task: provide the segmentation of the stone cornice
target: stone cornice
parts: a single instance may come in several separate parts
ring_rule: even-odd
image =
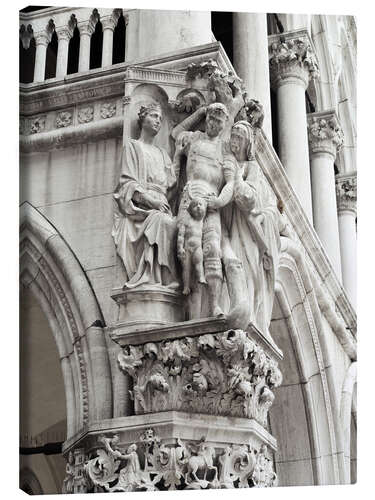
[[[330,154],[335,159],[337,151],[339,151],[343,143],[343,133],[336,112],[333,110],[314,113],[311,113],[307,115],[309,145],[310,151],[310,155],[325,153]]]
[[[338,213],[348,211],[352,212],[356,215],[357,207],[357,172],[352,172],[354,173],[338,175],[336,177],[336,191]]]
[[[306,89],[310,78],[317,78],[319,74],[317,61],[309,34],[306,29],[301,29],[280,34],[268,36],[271,85],[276,88],[288,82],[298,83]]]

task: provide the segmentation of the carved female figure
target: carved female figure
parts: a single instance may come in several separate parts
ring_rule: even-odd
[[[285,230],[285,223],[276,205],[271,203],[260,168],[255,159],[255,130],[247,121],[240,121],[235,123],[232,129],[229,145],[238,163],[238,170],[234,190],[233,216],[230,232],[230,239],[233,249],[243,264],[246,275],[250,304],[251,320],[263,334],[267,336],[272,313],[276,274],[278,265],[280,246],[280,233]]]
[[[166,286],[173,289],[178,287],[175,264],[175,237],[176,225],[168,200],[171,188],[175,185],[176,179],[170,158],[165,150],[154,145],[154,140],[161,127],[162,113],[160,106],[156,104],[151,104],[147,106],[142,106],[138,114],[141,131],[139,140],[127,139],[124,145],[122,159],[122,171],[119,183],[114,194],[116,205],[112,235],[114,239],[117,251],[123,262],[127,280],[124,287],[133,288],[142,285],[157,285]]]

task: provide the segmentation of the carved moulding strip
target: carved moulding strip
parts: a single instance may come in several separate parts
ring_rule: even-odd
[[[83,351],[82,340],[78,326],[76,321],[68,298],[59,279],[52,268],[47,261],[46,256],[42,255],[35,245],[31,241],[29,238],[25,238],[22,242],[20,248],[20,256],[25,252],[29,253],[38,264],[39,267],[42,271],[51,287],[55,292],[59,298],[60,304],[64,311],[71,332],[74,340],[74,346],[77,352],[82,388],[82,415],[83,413],[82,424],[85,425],[88,423],[89,413],[89,399],[88,378],[86,368],[86,364]]]
[[[68,460],[64,491],[73,493],[78,492],[74,485],[84,486],[86,492],[146,491],[221,488],[266,487],[277,485],[277,478],[273,468],[272,451],[276,450],[276,441],[261,427],[253,421],[220,417],[214,418],[204,415],[190,415],[178,412],[164,412],[147,417],[129,417],[110,420],[98,423],[94,432],[91,428],[81,439],[65,449],[64,453]],[[200,431],[200,437],[196,437]]]
[[[133,379],[133,390],[131,394],[134,400],[135,413],[140,414],[171,410],[184,411],[254,419],[262,425],[266,427],[268,411],[274,400],[272,389],[279,386],[283,380],[275,357],[266,352],[264,348],[252,338],[249,333],[242,330],[229,330],[213,334],[209,333],[191,337],[164,340],[157,342],[148,342],[138,346],[132,345],[125,347],[118,357],[120,368]]]
[[[66,127],[47,132],[40,132],[34,135],[20,136],[20,148],[21,152],[45,151],[56,148],[70,147],[72,145],[97,141],[121,136],[123,129],[123,117],[119,116],[88,123],[83,123],[74,127]]]

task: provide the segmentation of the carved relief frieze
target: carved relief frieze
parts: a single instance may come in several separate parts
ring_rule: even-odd
[[[273,463],[266,445],[262,444],[258,449],[251,444],[231,445],[224,448],[216,448],[204,438],[194,442],[178,439],[174,444],[163,442],[150,427],[140,436],[137,443],[121,445],[119,434],[110,436],[100,435],[97,440],[97,445],[86,459],[83,476],[86,480],[86,492],[117,492],[199,489],[229,488],[269,487],[277,485],[277,477],[273,468]],[[73,488],[76,480],[73,455],[69,453],[67,475],[64,481],[65,492],[70,492]]]
[[[31,118],[29,122],[29,130],[31,134],[36,134],[42,132],[44,132],[45,129],[46,115],[42,115]]]
[[[94,109],[92,106],[89,106],[79,109],[78,114],[78,123],[87,123],[93,120],[94,114]]]
[[[55,122],[57,128],[63,128],[68,126],[72,124],[72,119],[73,117],[71,112],[67,111],[64,111],[57,114]]]
[[[217,415],[253,418],[262,425],[266,425],[268,411],[274,400],[273,389],[281,384],[282,376],[276,361],[270,358],[261,347],[252,340],[247,332],[240,330],[231,330],[222,333],[205,335],[155,343],[147,343],[141,346],[131,346],[124,348],[118,359],[120,368],[132,377],[134,385],[132,393],[136,414],[172,410],[177,410]]]
[[[356,214],[357,198],[357,176],[356,172],[349,175],[336,176],[336,192],[338,211],[343,211],[347,210],[352,211]]]
[[[113,117],[116,113],[116,103],[112,102],[107,102],[109,103],[104,103],[101,105],[100,112],[100,117],[104,119]]]

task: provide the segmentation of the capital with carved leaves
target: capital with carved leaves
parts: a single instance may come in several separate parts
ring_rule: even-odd
[[[277,88],[282,85],[288,83],[293,83],[300,84],[306,89],[310,79],[317,78],[319,74],[317,61],[308,32],[304,29],[279,34],[268,37],[269,45],[269,57],[271,84],[273,88]]]
[[[356,215],[357,205],[357,172],[353,172],[349,174],[336,175],[336,192],[338,212],[342,212],[347,211],[352,212]]]
[[[309,144],[310,156],[317,154],[328,154],[332,156],[334,160],[343,143],[344,137],[342,129],[338,120],[337,113],[333,110],[307,114],[307,123]]]

